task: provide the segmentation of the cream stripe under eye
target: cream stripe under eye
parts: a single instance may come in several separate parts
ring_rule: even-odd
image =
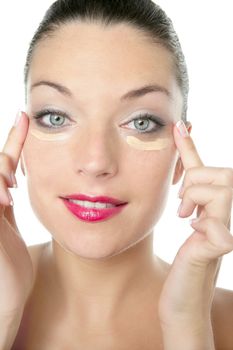
[[[167,148],[171,143],[171,142],[170,138],[159,138],[155,141],[147,142],[142,141],[137,138],[133,136],[127,136],[126,140],[128,144],[136,149],[141,150],[161,150]]]
[[[127,136],[126,138],[126,142],[132,147],[139,150],[143,150],[147,151],[152,150],[161,150],[167,148],[171,143],[171,142],[170,138],[158,138],[157,140],[149,142],[145,142],[133,136]],[[29,131],[31,135],[42,141],[61,141],[69,139],[72,135],[73,134],[69,132],[67,133],[46,134],[38,130],[34,129],[30,129]]]
[[[60,141],[68,139],[71,136],[70,133],[68,133],[46,134],[42,132],[38,131],[40,130],[31,129],[30,131],[29,129],[30,134],[34,136],[38,139],[44,141]]]

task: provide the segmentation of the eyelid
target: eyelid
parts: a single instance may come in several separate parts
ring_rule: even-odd
[[[126,124],[132,121],[139,119],[147,119],[151,120],[155,122],[159,125],[162,126],[166,126],[167,124],[164,120],[152,113],[148,112],[139,112],[139,113],[130,119],[126,122],[123,124]]]
[[[42,122],[41,119],[49,115],[58,115],[63,117],[71,122],[72,122],[72,120],[67,113],[56,109],[47,107],[47,108],[40,110],[37,112],[33,113],[32,119],[35,119],[38,126],[42,128],[46,128],[51,131],[55,131],[58,129],[64,129],[69,126],[72,125],[71,123],[67,124],[67,123],[60,126],[56,126],[48,125],[47,124]]]
[[[71,120],[71,119],[68,114],[64,111],[62,111],[53,107],[49,107],[45,108],[33,113],[32,112],[33,118],[38,118],[45,115],[46,114],[50,114],[52,113],[60,115],[65,117]],[[166,125],[166,122],[161,118],[156,115],[152,112],[149,112],[145,110],[146,111],[135,112],[136,115],[132,117],[131,117],[127,120],[130,121],[141,117],[145,117],[146,114],[148,117],[152,117],[156,119],[158,123],[160,123],[164,125]]]
[[[44,116],[48,114],[55,114],[65,117],[70,120],[71,120],[71,119],[67,113],[53,108],[45,108],[47,109],[43,109],[33,114],[33,116],[35,119],[39,119],[39,118]]]
[[[71,125],[72,124],[64,124],[59,127],[60,126],[51,126],[44,124],[43,124],[42,120],[40,123],[40,119],[50,114],[56,114],[61,116],[68,120],[73,121],[72,120],[66,112],[57,109],[52,107],[47,107],[47,108],[37,111],[39,112],[34,113],[32,118],[38,120],[37,122],[39,126],[43,127],[47,127],[48,129],[52,129],[54,130],[64,128]],[[143,120],[149,120],[157,124],[157,126],[162,127],[166,126],[167,124],[165,121],[156,115],[150,112],[146,111],[140,111],[134,116],[130,119],[122,124],[120,125],[126,125],[133,121],[142,119]]]
[[[136,128],[132,130],[137,131],[138,131],[138,133],[146,135],[147,134],[156,133],[163,129],[165,126],[166,128],[167,123],[160,118],[153,114],[148,112],[140,112],[139,114],[126,122],[122,125],[128,125],[138,120],[148,120],[152,122],[154,124],[151,130],[146,130],[146,129],[139,131],[141,130]],[[126,126],[126,129],[131,129],[131,128]]]

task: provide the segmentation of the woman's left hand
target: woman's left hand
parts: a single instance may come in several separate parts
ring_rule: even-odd
[[[194,143],[189,134],[185,137],[181,136],[176,126],[174,126],[174,139],[182,161],[185,172],[182,189],[179,196],[182,200],[179,212],[179,216],[183,218],[188,217],[193,213],[195,208],[197,208],[197,217],[198,221],[192,222],[191,225],[194,231],[180,248],[174,260],[163,287],[159,302],[159,315],[161,322],[162,328],[176,328],[183,327],[183,330],[193,328],[194,333],[202,332],[205,326],[210,327],[210,315],[217,277],[221,262],[222,256],[233,250],[233,238],[230,232],[230,223],[232,203],[233,187],[233,169],[227,168],[208,167],[204,165],[198,153]]]

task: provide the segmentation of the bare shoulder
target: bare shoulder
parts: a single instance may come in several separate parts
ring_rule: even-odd
[[[233,350],[233,291],[221,288],[216,288],[212,306],[212,316],[211,314],[214,335],[215,341],[216,350]]]

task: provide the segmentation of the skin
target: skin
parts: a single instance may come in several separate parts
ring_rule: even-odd
[[[33,60],[29,78],[29,85],[40,78],[59,81],[71,89],[76,97],[71,101],[47,87],[41,87],[28,94],[27,111],[29,118],[35,108],[48,102],[77,111],[83,131],[81,137],[66,143],[48,144],[37,139],[28,133],[23,149],[21,167],[27,179],[30,198],[35,213],[52,235],[52,244],[44,245],[35,271],[33,292],[25,308],[24,327],[19,330],[23,338],[25,329],[30,343],[46,340],[43,349],[50,348],[44,333],[45,325],[52,345],[58,344],[92,346],[95,342],[117,346],[127,344],[135,348],[178,349],[214,349],[212,329],[210,323],[210,310],[221,257],[233,249],[233,240],[229,230],[233,183],[232,169],[205,167],[190,136],[182,137],[174,125],[181,113],[182,99],[171,68],[171,58],[166,50],[150,44],[140,37],[136,31],[124,26],[105,30],[95,26],[76,25],[64,28],[52,39],[39,46]],[[191,224],[195,230],[179,251],[170,268],[153,253],[153,230],[163,211],[170,186],[179,180],[185,167],[183,186],[180,196],[182,203],[179,216],[189,217],[197,206],[199,222]],[[139,108],[150,108],[151,104],[172,122],[167,131],[175,141],[167,148],[160,151],[137,151],[121,141],[121,132],[110,127],[124,120],[127,113]],[[79,221],[70,216],[59,201],[58,195],[81,192],[88,194],[107,194],[129,201],[128,206],[124,213],[100,224],[90,225]],[[174,98],[169,100],[159,92],[128,104],[120,104],[119,97],[126,91],[145,84],[151,76],[156,83],[169,88]],[[230,295],[222,311],[227,318],[226,324],[232,324],[233,320],[229,311],[233,299]],[[229,331],[227,342],[223,331],[217,338],[218,350],[224,343],[230,348],[233,342]],[[9,140],[4,149],[5,153],[17,159]],[[122,61],[118,59],[125,50],[127,54]],[[218,321],[219,315],[214,308],[214,318]],[[22,144],[18,138],[18,151]],[[137,321],[143,317],[143,325]],[[216,297],[217,305],[222,298]],[[143,340],[148,335],[148,344]],[[162,333],[164,342],[162,347]]]
[[[23,150],[23,170],[27,178],[29,194],[34,211],[46,228],[52,233],[53,243],[48,252],[57,272],[57,283],[61,284],[63,305],[59,305],[69,316],[72,322],[79,320],[86,332],[100,324],[102,329],[107,329],[125,314],[126,306],[130,298],[136,299],[135,289],[140,294],[151,285],[157,294],[163,281],[161,260],[153,254],[152,231],[162,214],[170,186],[178,181],[182,172],[172,133],[173,123],[179,119],[182,109],[182,98],[174,76],[170,54],[164,49],[148,42],[134,30],[123,25],[105,30],[97,25],[74,24],[61,28],[54,39],[44,41],[37,49],[32,62],[28,83],[27,107],[26,111],[30,118],[34,112],[48,104],[63,109],[74,115],[80,116],[80,123],[83,130],[82,135],[67,142],[51,143],[39,140],[28,133]],[[139,152],[122,141],[120,126],[115,132],[109,126],[122,124],[128,121],[127,116],[144,109],[160,114],[168,124],[161,136],[170,136],[170,147],[154,152]],[[119,198],[129,203],[126,209],[119,215],[105,222],[93,225],[81,222],[66,211],[58,196],[77,192],[88,194],[104,194]],[[169,89],[172,99],[159,92],[149,94],[137,99],[121,103],[120,98],[124,93],[150,83],[156,83]],[[30,92],[30,86],[41,79],[60,82],[71,90],[74,96],[73,100],[65,97],[50,87],[44,86],[37,87]],[[124,132],[130,135],[130,131],[124,128]],[[125,57],[122,60],[115,57]],[[57,294],[55,286],[53,292]],[[121,55],[127,51],[127,55]]]
[[[70,138],[70,133],[63,133],[51,134],[47,134],[36,129],[32,129],[31,127],[30,134],[32,135],[38,139],[38,140],[45,141],[56,141],[54,142],[66,140]]]
[[[161,139],[156,139],[155,141],[151,142],[144,142],[140,140],[136,137],[130,136],[127,137],[127,142],[128,144],[136,149],[141,150],[161,150],[167,148],[171,142],[171,139],[167,138]]]
[[[156,139],[155,141],[149,142],[140,140],[140,138],[132,136],[127,136],[126,138],[126,142],[132,147],[139,150],[161,150],[168,147],[171,142],[171,138]],[[61,133],[61,132],[54,134],[46,134],[45,132],[41,132],[38,130],[30,128],[30,134],[37,138],[38,140],[45,141],[49,141],[54,142],[58,141],[69,140],[72,135],[73,134],[69,132]]]

